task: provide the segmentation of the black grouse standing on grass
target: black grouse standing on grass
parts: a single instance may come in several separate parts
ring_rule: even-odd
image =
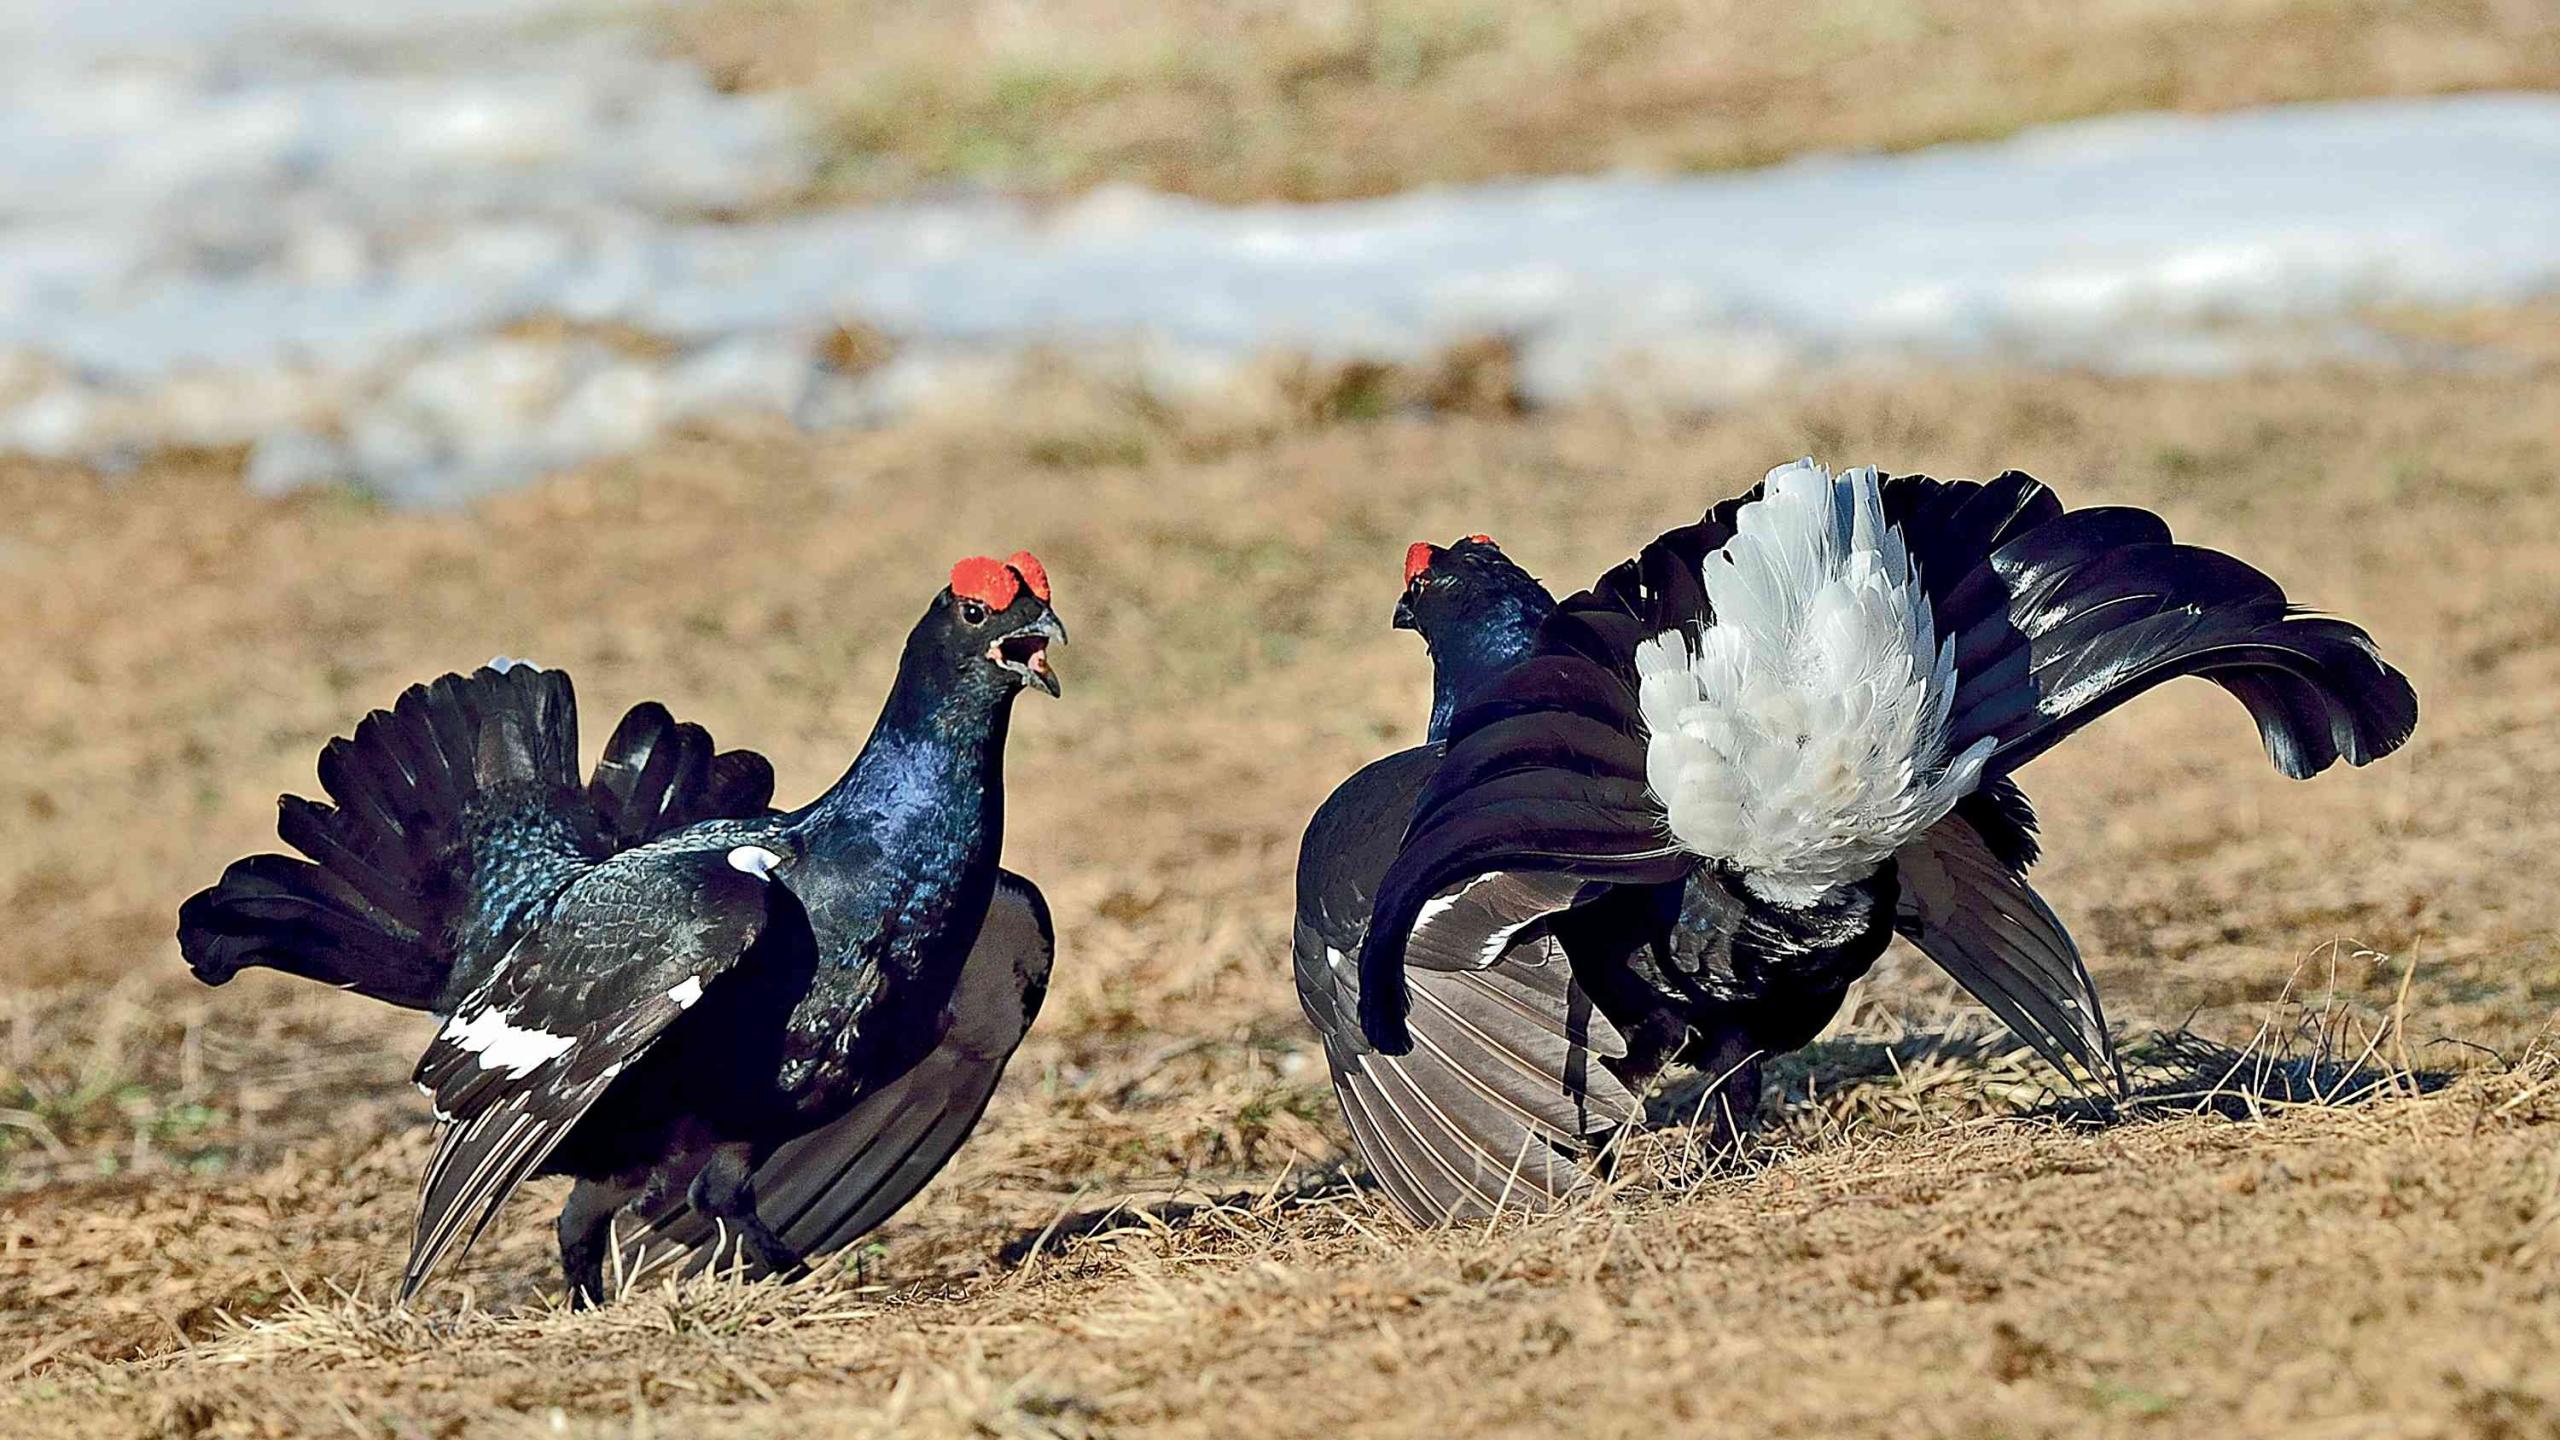
[[[885,1218],[964,1140],[1044,990],[1052,945],[1045,906],[1030,882],[1000,869],[1003,751],[1013,700],[1026,684],[1059,692],[1045,650],[1062,635],[1039,562],[1021,553],[1008,562],[963,560],[906,641],[895,682],[865,749],[831,790],[802,810],[771,814],[772,768],[752,752],[714,752],[707,735],[651,702],[626,715],[589,782],[578,781],[575,701],[565,674],[508,662],[415,687],[322,752],[319,775],[334,804],[284,797],[279,834],[306,857],[250,856],[181,908],[180,945],[199,978],[218,985],[246,966],[265,965],[447,1017],[416,1071],[444,1128],[426,1175],[403,1299],[458,1245],[469,1246],[528,1175],[566,1173],[579,1181],[558,1221],[562,1263],[573,1301],[601,1300],[612,1217],[629,1204],[678,1244],[734,1235],[757,1270],[784,1274]]]
[[[2043,1049],[2111,1074],[2103,1027],[2084,979],[2066,933],[2022,879],[2035,854],[2032,814],[2011,773],[2098,716],[2162,681],[2189,674],[2212,680],[2247,706],[2278,769],[2296,778],[2390,754],[2415,727],[2416,697],[2359,627],[2296,610],[2273,581],[2227,554],[2175,543],[2157,515],[2121,506],[2067,511],[2044,485],[2014,472],[1984,483],[1828,472],[1804,460],[1656,542],[1559,607],[1528,654],[1462,702],[1377,896],[1357,962],[1363,1030],[1384,1055],[1427,1054],[1433,984],[1495,964],[1542,936],[1559,943],[1578,984],[1635,1054],[1610,1065],[1639,1072],[1673,1056],[1729,1073],[1811,1041],[1895,933],[1905,934]],[[1464,1060],[1446,1095],[1463,1104],[1506,1076]],[[1578,1094],[1614,1093],[1585,1076]]]
[[[1623,1033],[1578,984],[1558,933],[1535,925],[1507,938],[1499,958],[1479,968],[1412,969],[1414,1052],[1389,1057],[1368,1046],[1359,1026],[1357,961],[1378,887],[1398,850],[1416,802],[1436,771],[1458,705],[1531,656],[1556,604],[1543,587],[1479,534],[1446,549],[1418,543],[1409,549],[1395,624],[1422,633],[1434,664],[1434,702],[1425,743],[1368,765],[1330,795],[1308,827],[1300,854],[1294,967],[1302,1008],[1325,1042],[1329,1066],[1357,1147],[1384,1188],[1416,1220],[1485,1216],[1503,1207],[1547,1208],[1590,1187],[1589,1160],[1603,1141],[1642,1114],[1642,1097],[1668,1061],[1684,1057],[1685,1029],[1664,1020]],[[2020,875],[2010,873],[1982,908],[2011,918],[1993,926],[1948,926],[1921,937],[1923,949],[2067,1074],[2075,1063],[2105,1084],[2116,1068],[2095,992],[2075,950]],[[1758,1093],[1757,1065],[1726,1059],[1714,1073],[1712,1124],[1720,1145],[1752,1120]]]

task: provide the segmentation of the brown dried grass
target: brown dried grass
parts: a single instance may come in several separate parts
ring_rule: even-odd
[[[388,513],[343,498],[251,499],[217,463],[170,463],[116,479],[30,463],[0,466],[0,659],[17,679],[0,751],[0,1301],[0,1429],[13,1436],[359,1434],[952,1435],[1728,1432],[2537,1434],[2560,1412],[2560,1174],[2551,1018],[2560,1001],[2560,900],[2544,881],[2560,841],[2560,376],[2533,361],[2458,375],[2325,373],[2207,382],[1970,375],[1834,386],[1699,420],[1579,412],[1214,430],[1082,395],[882,434],[811,438],[756,427],[708,431],[457,514]],[[2186,1088],[2135,1123],[2093,1128],[1915,960],[1892,958],[1826,1046],[1781,1071],[1774,1126],[1747,1156],[1700,1157],[1677,1131],[1632,1149],[1611,1201],[1543,1222],[1415,1236],[1342,1173],[1339,1128],[1284,978],[1288,867],[1305,813],[1355,763],[1414,736],[1426,683],[1419,653],[1383,623],[1404,541],[1489,528],[1549,576],[1588,575],[1636,540],[1804,449],[1950,474],[2027,467],[2080,503],[2142,502],[2372,627],[2427,699],[2420,737],[2385,767],[2296,786],[2270,775],[2229,702],[2173,686],[2026,775],[2048,818],[2043,886],[2081,937],[2124,1031],[2195,1030],[2152,1051]],[[505,651],[570,666],[602,713],[649,693],[776,758],[788,796],[823,785],[867,724],[901,630],[952,555],[1026,545],[1047,558],[1077,644],[1061,657],[1069,695],[1017,726],[1009,858],[1052,894],[1064,939],[1056,996],[987,1124],[947,1177],[844,1266],[798,1288],[649,1280],[622,1306],[574,1317],[551,1302],[544,1186],[416,1313],[386,1305],[426,1135],[403,1077],[421,1022],[277,981],[195,989],[165,938],[176,899],[267,837],[275,791],[308,787],[315,746],[410,679]],[[1062,462],[1057,436],[1099,428],[1129,443]]]

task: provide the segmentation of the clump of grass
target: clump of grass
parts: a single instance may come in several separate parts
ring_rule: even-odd
[[[215,1006],[198,997],[170,1005],[163,977],[136,974],[100,992],[43,994],[0,991],[0,1189],[36,1187],[65,1178],[159,1172],[220,1173],[249,1153],[269,1149],[275,1131],[372,1089],[388,1069],[370,1026],[353,1034],[327,1034],[328,1011],[305,1002],[264,1010]]]

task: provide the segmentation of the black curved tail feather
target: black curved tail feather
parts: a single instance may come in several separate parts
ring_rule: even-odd
[[[180,908],[179,935],[183,954],[197,978],[210,986],[224,984],[245,967],[264,966],[362,994],[407,1009],[431,1009],[443,991],[447,970],[398,918],[382,911],[345,880],[310,861],[274,854],[247,856],[228,867],[218,883],[188,899]]]
[[[180,948],[199,980],[221,985],[243,968],[264,966],[322,981],[405,1008],[434,1009],[450,977],[448,930],[470,897],[472,828],[493,810],[550,804],[578,787],[575,695],[565,673],[512,664],[410,686],[387,710],[376,710],[322,750],[317,769],[328,803],[282,796],[277,834],[308,860],[261,854],[233,864],[217,884],[188,899],[180,911]]]
[[[2384,661],[2368,633],[2351,623],[2297,609],[2271,578],[2226,553],[2170,542],[2157,519],[2141,512],[2094,510],[2064,516],[2001,545],[1957,585],[1940,615],[1941,633],[1956,635],[1959,683],[1950,741],[1957,750],[1989,737],[1997,745],[1988,772],[2010,773],[2107,712],[2164,681],[2190,675],[2213,681],[2248,708],[2275,767],[2290,777],[2308,778],[2339,762],[2364,765],[2397,749],[2415,729],[2418,702],[2407,678]]]
[[[436,1009],[455,986],[455,955],[462,935],[503,930],[544,867],[602,856],[702,819],[762,814],[771,802],[772,767],[752,751],[716,753],[701,726],[678,723],[655,701],[633,707],[613,734],[590,782],[579,777],[577,710],[572,682],[562,671],[503,662],[413,686],[322,749],[317,769],[327,802],[281,796],[277,834],[303,858],[269,853],[242,859],[180,907],[178,939],[196,977],[217,986],[247,967],[266,966],[411,1009]]]
[[[771,764],[759,753],[745,750],[717,752],[709,734],[701,725],[676,721],[663,704],[649,700],[631,707],[608,741],[588,787],[588,798],[606,848],[616,851],[705,819],[753,816],[769,809],[775,780]]]

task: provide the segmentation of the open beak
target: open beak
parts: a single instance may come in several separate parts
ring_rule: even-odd
[[[1048,648],[1053,641],[1062,644],[1067,642],[1066,630],[1053,613],[1044,613],[1017,630],[990,643],[986,657],[1000,667],[1021,675],[1026,682],[1055,697],[1061,694],[1060,684],[1049,663]]]
[[[1409,588],[1406,593],[1399,598],[1394,611],[1392,621],[1393,629],[1418,630],[1418,624],[1411,603],[1411,592]]]

